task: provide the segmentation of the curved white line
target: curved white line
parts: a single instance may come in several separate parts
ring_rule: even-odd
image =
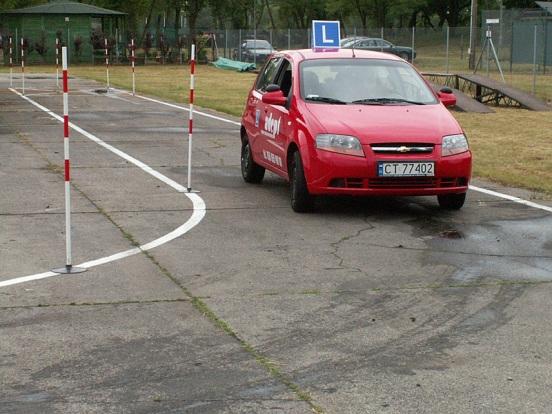
[[[191,200],[194,206],[194,210],[192,215],[188,221],[171,232],[159,238],[138,247],[134,248],[108,256],[76,265],[76,267],[84,268],[88,269],[97,266],[105,264],[147,251],[171,241],[186,233],[198,224],[202,220],[205,215],[206,207],[203,200],[197,194],[191,193],[185,193]],[[0,282],[0,288],[21,283],[38,280],[61,275],[51,271],[43,273],[15,278]]]
[[[193,205],[193,212],[191,217],[183,224],[171,232],[157,239],[137,247],[108,256],[76,265],[78,267],[86,269],[105,264],[147,251],[160,246],[173,240],[186,233],[202,221],[206,213],[206,206],[203,199],[195,193],[189,193],[186,188],[169,178],[158,172],[142,162],[118,149],[106,143],[92,134],[75,125],[70,123],[71,128],[98,144],[126,160],[132,163],[144,171],[167,184],[179,192],[183,192],[191,201]],[[0,288],[61,275],[57,273],[50,271],[42,273],[14,278],[0,282]],[[10,88],[10,90],[38,108],[45,112],[58,121],[63,122],[63,118],[29,98]]]

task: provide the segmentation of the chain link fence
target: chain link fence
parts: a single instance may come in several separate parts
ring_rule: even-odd
[[[193,38],[197,42],[198,58],[205,63],[220,57],[240,60],[244,58],[242,47],[246,40],[266,40],[277,50],[308,48],[311,43],[311,31],[294,29],[272,30],[198,30],[193,36],[180,30],[166,28],[152,32],[148,31],[136,37],[137,48],[137,62],[148,64],[157,63],[186,63],[187,52]],[[341,36],[350,38],[357,37],[382,38],[395,45],[412,48],[417,52],[415,62],[425,70],[446,71],[469,70],[467,58],[469,53],[470,31],[468,27],[451,28],[445,27],[439,29],[425,28],[386,28],[362,29],[352,28]],[[3,53],[3,64],[7,62],[9,36],[13,39],[13,61],[19,64],[22,38],[28,64],[52,64],[55,60],[55,38],[60,39],[61,44],[68,47],[71,64],[102,64],[104,57],[104,39],[102,33],[91,34],[85,31],[73,31],[69,29],[26,31],[23,36],[0,29],[0,47]],[[491,27],[493,44],[501,64],[506,71],[514,72],[527,70],[535,60],[538,73],[547,73],[552,65],[552,20],[548,22],[522,22],[518,24]],[[108,37],[109,56],[114,63],[128,63],[131,35],[125,31]],[[485,42],[487,28],[476,30],[477,47],[475,53],[478,57]],[[533,47],[536,38],[536,55]],[[486,67],[486,53],[483,57]]]
[[[478,72],[498,79],[498,63],[504,72],[509,83],[533,92],[547,100],[552,100],[552,23],[551,19],[516,20],[514,15],[500,18],[501,23],[478,29],[473,34],[477,46],[473,52]],[[196,42],[198,62],[209,63],[221,57],[237,60],[251,60],[243,51],[246,40],[263,40],[268,42],[277,50],[308,48],[311,43],[311,31],[293,29],[271,30],[220,30],[202,29],[193,34],[186,30],[165,27],[152,30],[142,28],[136,39],[136,65],[169,64],[187,64],[188,52],[192,39]],[[393,45],[415,50],[414,65],[423,72],[442,73],[474,72],[469,63],[470,28],[466,27],[445,28],[348,28],[341,37],[384,39]],[[21,37],[27,64],[55,64],[55,37],[68,47],[70,64],[103,64],[105,57],[104,38],[101,32],[94,33],[79,31],[67,27],[61,29],[26,31],[22,37],[20,33],[10,33],[0,28],[0,63],[9,64],[8,40],[11,35],[13,42],[13,60],[15,65],[20,64]],[[129,64],[131,33],[115,31],[114,35],[108,37],[108,52],[112,64]],[[495,12],[484,14],[484,19],[496,16]],[[384,47],[371,47],[372,50],[389,51]],[[262,63],[253,58],[258,67]],[[408,60],[412,60],[410,56],[404,55]]]

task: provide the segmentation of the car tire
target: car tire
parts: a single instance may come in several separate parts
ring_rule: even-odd
[[[242,143],[241,154],[241,168],[242,176],[245,182],[250,183],[258,184],[263,180],[265,173],[265,169],[259,165],[253,160],[251,148],[248,140],[246,140]]]
[[[290,189],[291,207],[295,212],[300,213],[311,212],[314,208],[314,197],[309,193],[304,173],[303,165],[299,151],[295,151],[292,156],[292,164],[290,170]]]
[[[410,55],[406,52],[401,52],[400,54],[399,52],[399,57],[407,61],[410,61],[411,60]]]
[[[459,194],[454,194],[438,195],[438,201],[441,208],[449,210],[457,210],[461,209],[465,202],[466,197],[466,193]]]

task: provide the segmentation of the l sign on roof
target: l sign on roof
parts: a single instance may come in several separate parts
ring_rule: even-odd
[[[324,49],[339,48],[340,44],[340,21],[325,21],[313,20],[312,24],[313,42],[313,48],[320,49]]]

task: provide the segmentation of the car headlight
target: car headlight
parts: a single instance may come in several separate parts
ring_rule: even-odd
[[[330,134],[319,134],[316,138],[316,147],[322,150],[344,154],[363,157],[365,156],[359,140],[355,137],[346,135]]]
[[[464,134],[459,134],[455,135],[443,136],[442,142],[441,153],[443,157],[459,154],[468,151],[469,147],[468,142]]]

